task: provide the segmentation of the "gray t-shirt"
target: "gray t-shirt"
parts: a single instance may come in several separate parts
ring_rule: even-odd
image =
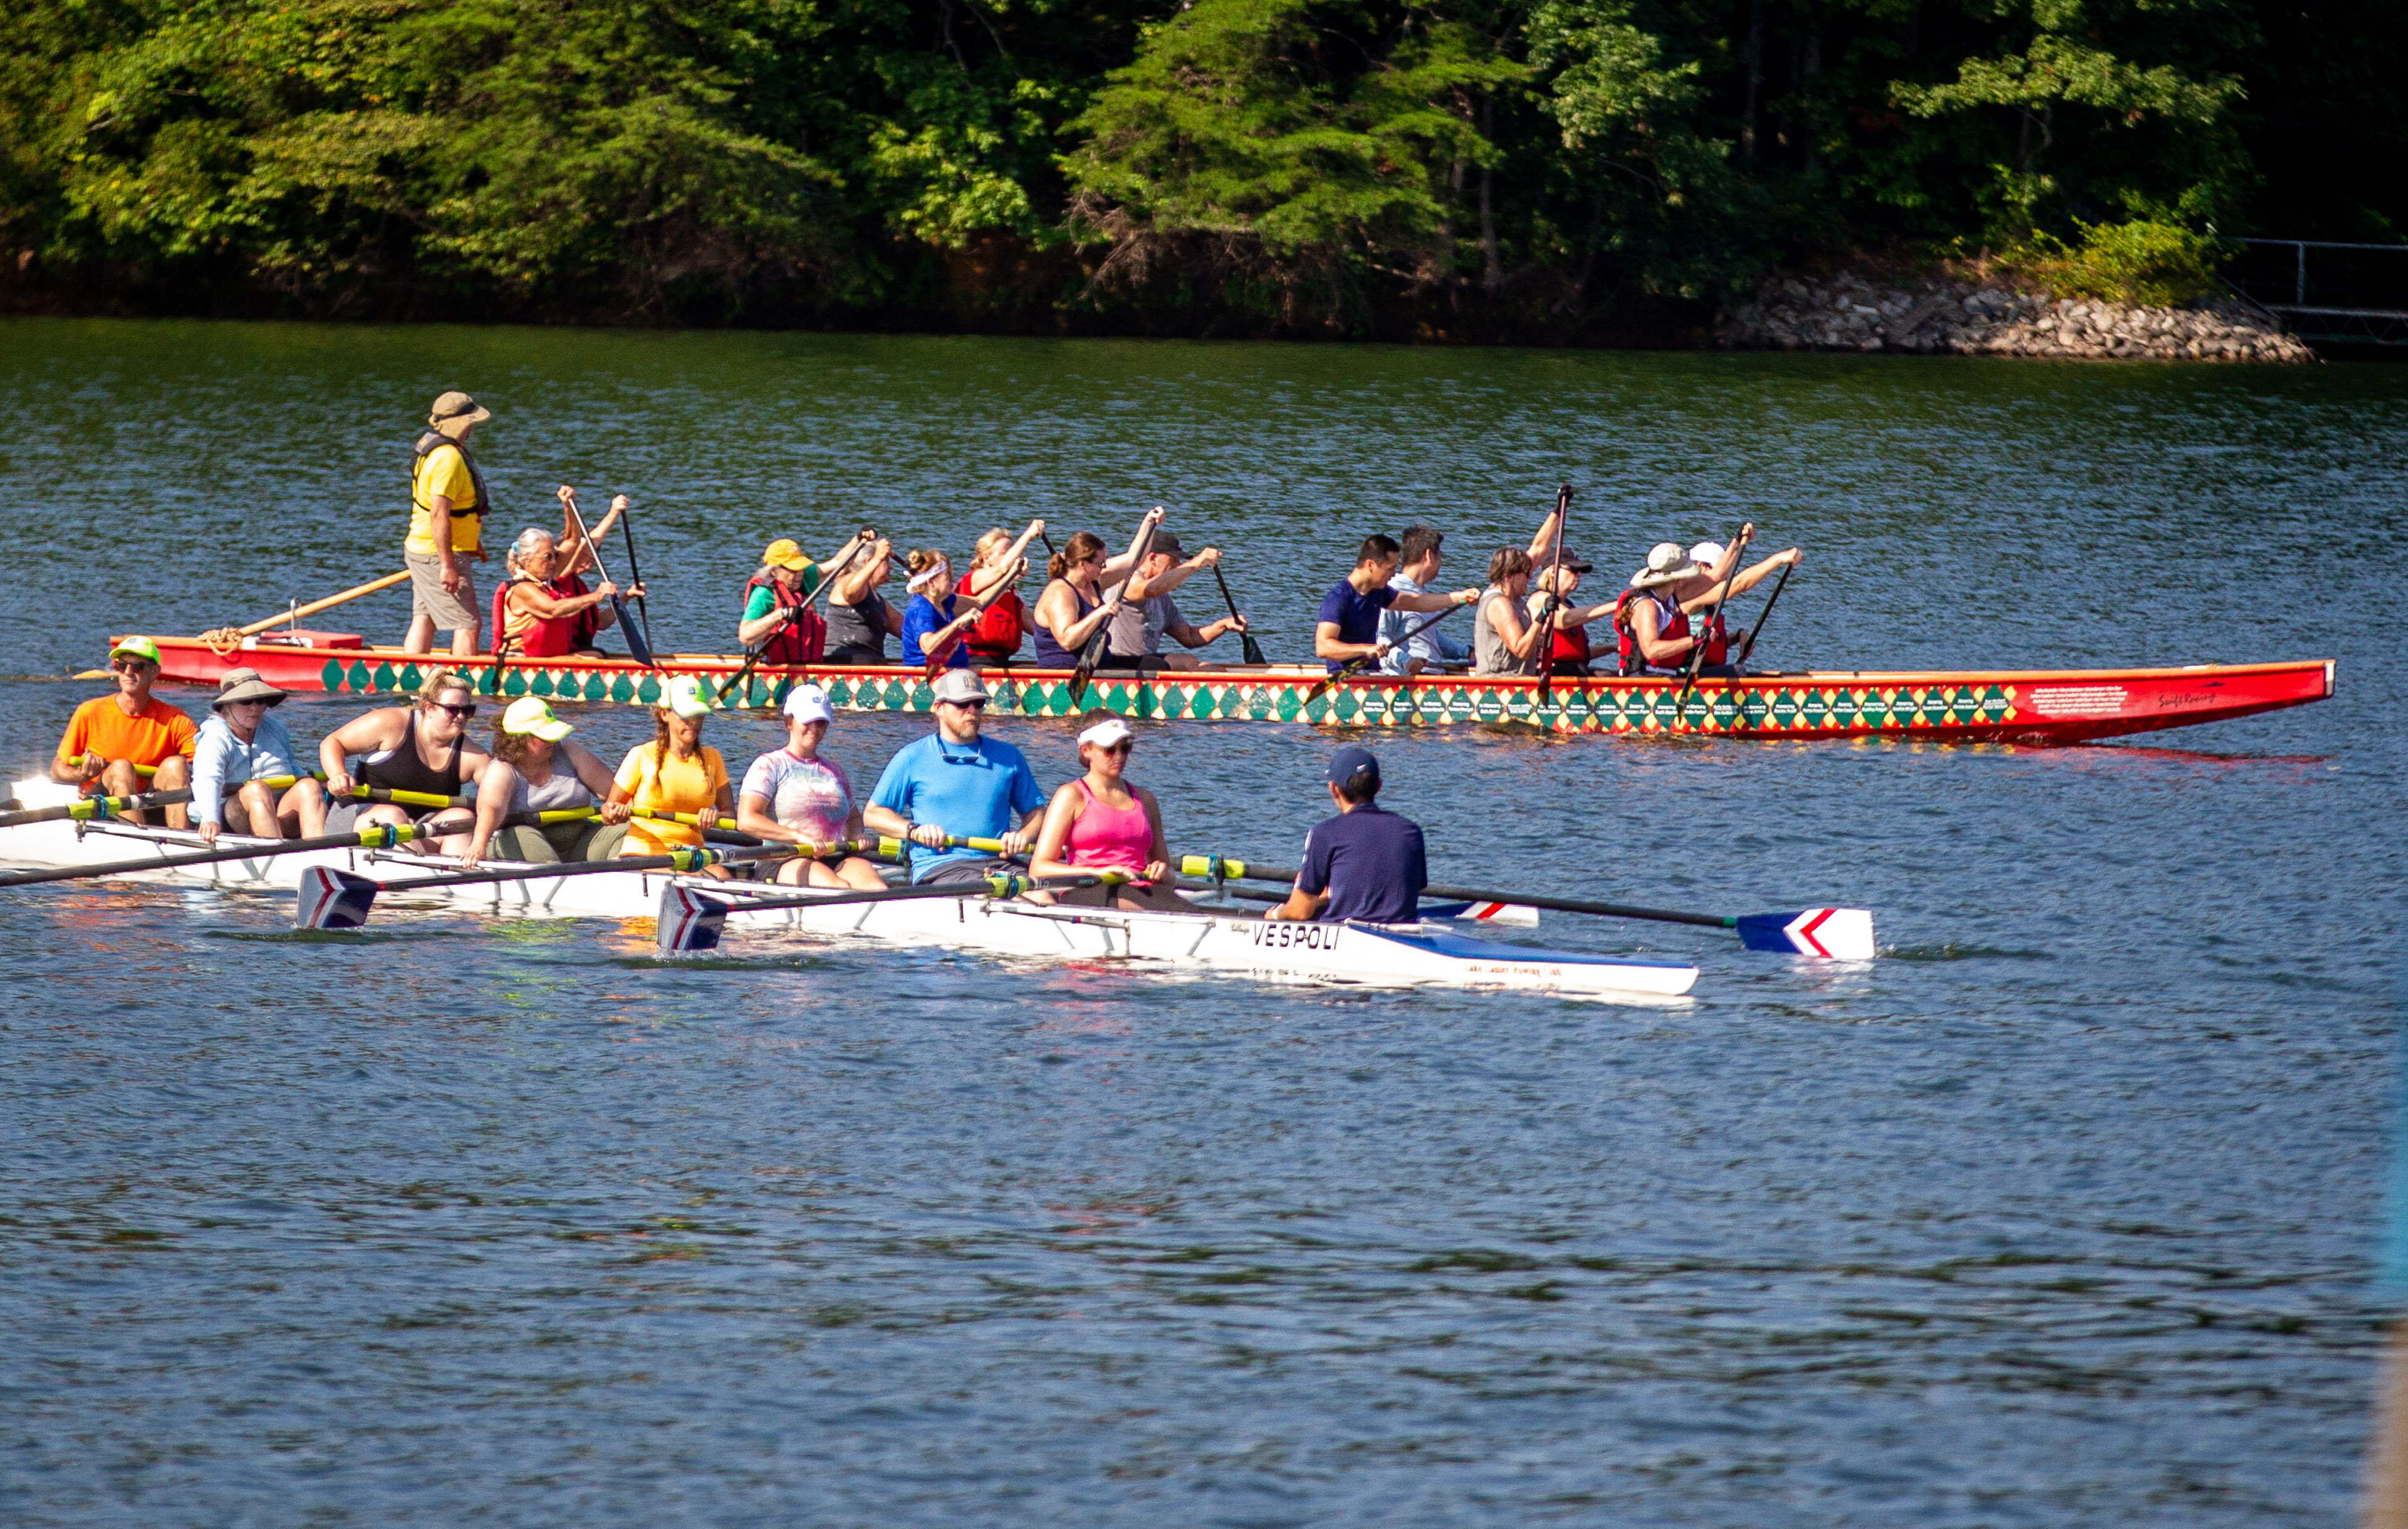
[[[1137,657],[1159,655],[1162,636],[1170,626],[1185,624],[1182,616],[1168,593],[1126,604],[1111,619],[1106,652],[1115,656]]]

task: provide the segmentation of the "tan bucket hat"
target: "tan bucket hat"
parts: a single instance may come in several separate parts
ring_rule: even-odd
[[[455,438],[464,431],[491,418],[491,411],[478,405],[470,394],[456,390],[443,393],[433,402],[428,419],[429,426]]]
[[[1648,555],[1646,565],[1630,579],[1630,588],[1648,589],[1678,583],[1699,571],[1687,551],[1677,544],[1667,542],[1656,545]]]
[[[252,668],[243,667],[231,670],[221,679],[218,693],[212,703],[212,709],[222,709],[228,705],[263,699],[271,707],[281,705],[287,693],[266,683],[259,672]]]

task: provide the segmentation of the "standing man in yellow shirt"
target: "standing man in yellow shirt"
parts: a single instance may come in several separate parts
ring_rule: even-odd
[[[404,555],[413,587],[413,617],[403,647],[410,654],[429,654],[437,629],[452,631],[452,654],[465,659],[480,652],[481,617],[468,560],[484,561],[480,525],[490,504],[480,471],[466,448],[471,432],[491,414],[466,393],[451,390],[434,400],[427,426],[414,444],[413,510]]]

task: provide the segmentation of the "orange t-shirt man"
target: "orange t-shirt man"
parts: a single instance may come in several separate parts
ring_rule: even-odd
[[[58,759],[69,764],[91,752],[105,761],[124,760],[137,765],[153,766],[179,753],[190,762],[195,750],[196,728],[191,718],[179,708],[153,695],[136,715],[127,716],[114,696],[102,696],[84,703],[73,714],[59,747]],[[100,789],[98,780],[84,783],[86,794]]]

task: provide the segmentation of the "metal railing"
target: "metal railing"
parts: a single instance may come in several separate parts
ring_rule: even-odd
[[[2291,332],[2303,341],[2408,347],[2408,264],[2366,261],[2366,255],[2408,255],[2408,245],[2243,237],[2234,241],[2249,248],[2291,250],[2287,280],[2244,259],[2243,271],[2229,279],[2236,290],[2278,316]],[[2315,273],[2311,269],[2310,250],[2337,252],[2322,256]]]

